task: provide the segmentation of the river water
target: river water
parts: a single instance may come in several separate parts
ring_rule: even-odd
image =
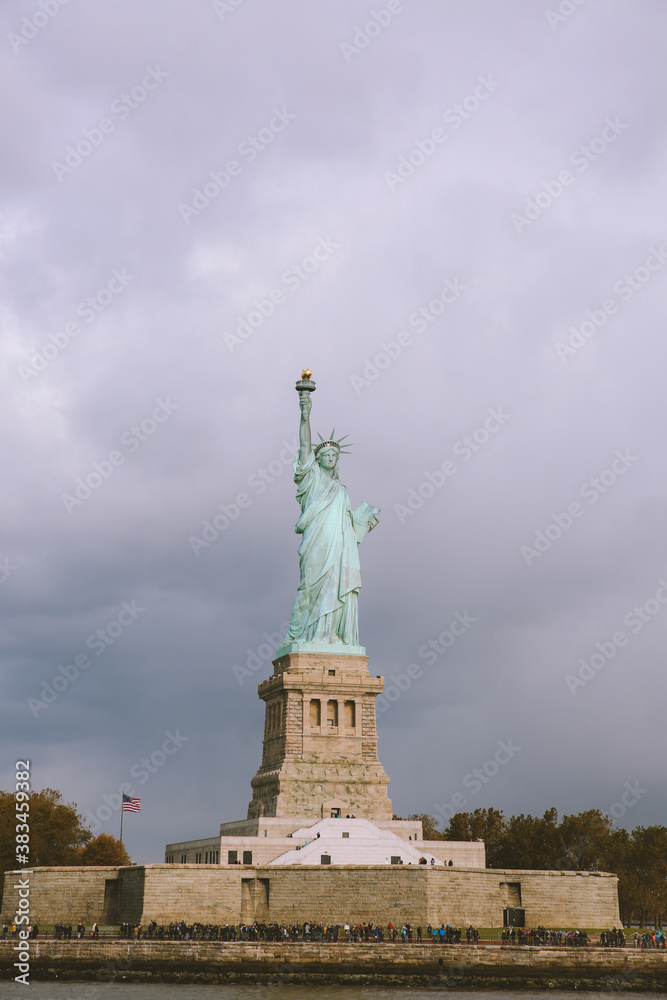
[[[554,991],[522,992],[518,995],[511,990],[501,991],[466,991],[438,988],[407,988],[277,985],[246,985],[112,984],[63,984],[56,982],[31,982],[25,994],[21,984],[0,981],[0,1000],[25,996],[33,1000],[270,1000],[363,1000],[434,1000],[510,1000],[517,995],[520,1000],[543,1000],[548,996],[568,1000],[602,1000],[602,996],[613,996],[613,993],[566,992]],[[642,993],[643,1000],[664,1000],[666,994]]]

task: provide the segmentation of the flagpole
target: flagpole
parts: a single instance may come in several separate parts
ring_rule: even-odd
[[[123,815],[124,811],[123,804],[123,799],[121,802],[121,812],[120,835],[120,839],[121,845],[123,842]]]

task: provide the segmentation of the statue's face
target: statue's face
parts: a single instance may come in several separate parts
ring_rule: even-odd
[[[321,467],[325,469],[335,469],[338,463],[339,455],[336,449],[329,447],[321,450],[318,454],[317,459]]]

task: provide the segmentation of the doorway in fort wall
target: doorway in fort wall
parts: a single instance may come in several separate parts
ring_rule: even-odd
[[[520,908],[522,904],[521,899],[521,882],[500,882],[500,889],[503,908]]]
[[[101,920],[102,924],[113,925],[120,922],[119,913],[120,891],[120,882],[118,878],[105,879],[103,909]]]
[[[240,920],[242,924],[250,924],[268,920],[269,914],[269,879],[257,878],[241,878],[241,911]]]

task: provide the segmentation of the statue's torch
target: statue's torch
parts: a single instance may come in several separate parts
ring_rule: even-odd
[[[301,378],[296,383],[295,389],[300,395],[300,398],[303,398],[301,394],[305,392],[313,393],[316,389],[316,385],[312,378],[312,372],[310,369],[302,370]]]

